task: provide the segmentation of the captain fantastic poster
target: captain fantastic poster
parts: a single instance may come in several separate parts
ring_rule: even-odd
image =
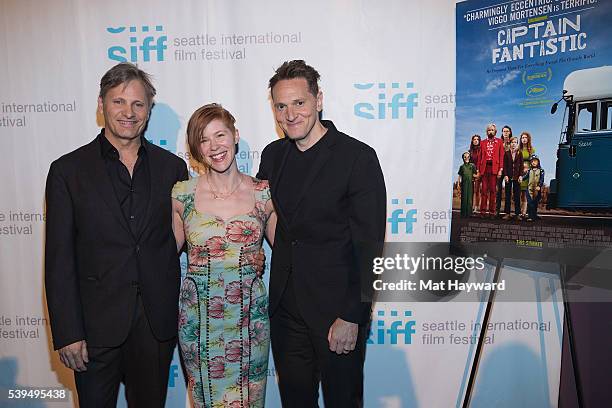
[[[519,247],[546,248],[582,247],[605,247],[610,246],[612,205],[612,51],[609,23],[612,19],[612,0],[559,1],[555,0],[524,0],[520,1],[469,1],[458,3],[456,16],[457,82],[456,130],[453,173],[453,218],[451,240],[461,242],[503,241]]]

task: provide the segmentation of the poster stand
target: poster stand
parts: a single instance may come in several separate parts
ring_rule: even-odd
[[[567,292],[566,275],[566,264],[560,264],[560,280],[563,298],[564,315],[564,319],[566,323],[568,338],[568,346],[571,358],[573,375],[574,373],[577,399],[579,408],[584,407],[581,381],[577,361],[572,321]],[[479,334],[475,356],[472,362],[468,381],[462,405],[463,408],[469,408],[476,378],[487,332],[488,325],[491,317],[497,290],[497,285],[493,285],[493,289],[489,293],[485,312]],[[497,284],[500,280],[503,258],[498,258],[494,275],[493,282]]]

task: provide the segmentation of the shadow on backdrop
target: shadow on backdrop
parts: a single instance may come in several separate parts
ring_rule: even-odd
[[[16,384],[18,372],[18,363],[16,358],[7,358],[0,358],[0,406],[8,408],[14,407],[25,408],[41,408],[46,406],[42,401],[30,398],[24,399],[17,399],[11,400],[7,399],[8,394],[8,390],[26,390],[29,386]]]
[[[364,370],[365,379],[364,404],[365,407],[390,407],[417,408],[418,404],[415,395],[415,390],[412,376],[407,361],[407,355],[408,351],[388,345],[374,345],[368,344],[366,352],[366,358]],[[384,373],[384,375],[368,375],[368,373]]]
[[[474,394],[469,407],[474,408],[504,407],[543,408],[556,406],[556,401],[552,405],[549,396],[549,388],[547,371],[543,360],[525,345],[515,343],[497,347],[481,364],[476,381]]]

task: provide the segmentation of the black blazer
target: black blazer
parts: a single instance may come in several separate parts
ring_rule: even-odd
[[[177,332],[178,296],[180,277],[180,266],[171,224],[171,190],[176,181],[188,179],[185,161],[145,140],[151,180],[149,204],[142,233],[137,237],[132,234],[122,212],[105,165],[99,141],[95,139],[91,143],[63,156],[51,164],[47,180],[46,195],[45,288],[55,350],[84,338],[90,346],[117,346],[126,339],[135,307],[137,289],[123,268],[135,256],[139,275],[138,280],[146,313],[154,335],[161,341],[175,337]]]
[[[286,138],[270,143],[262,153],[260,167],[257,178],[270,180],[272,198],[278,217],[272,256],[270,282],[270,315],[274,314],[286,285],[289,272],[292,271],[297,303],[305,322],[325,336],[334,320],[339,317],[347,321],[364,324],[370,320],[371,302],[362,302],[361,291],[370,292],[372,256],[380,256],[385,233],[386,203],[386,193],[382,171],[375,151],[365,144],[336,130],[331,121],[321,121],[328,130],[319,143],[323,143],[315,164],[307,176],[293,220],[287,220],[277,200],[277,188],[292,141]],[[362,283],[359,265],[365,265],[370,271],[363,277],[368,281]]]

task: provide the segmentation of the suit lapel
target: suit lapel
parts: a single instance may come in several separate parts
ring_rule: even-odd
[[[102,199],[110,209],[113,215],[125,230],[131,235],[130,229],[124,216],[118,201],[101,152],[100,144],[96,138],[89,146],[92,159],[91,177],[92,182]]]
[[[150,190],[150,194],[143,224],[137,240],[139,240],[150,221],[153,203],[155,199],[161,195],[160,185],[161,183],[161,173],[163,166],[162,161],[157,153],[151,146],[148,141],[144,141],[147,145],[147,157],[149,162]]]
[[[285,165],[289,151],[290,146],[290,142],[287,140],[283,145],[282,149],[280,153],[280,160],[276,160],[274,168],[272,174],[272,179],[270,185],[272,193],[272,200],[279,219],[284,225],[288,230],[289,226],[288,221],[280,205],[279,204],[278,199],[275,193],[280,179],[280,176]]]

